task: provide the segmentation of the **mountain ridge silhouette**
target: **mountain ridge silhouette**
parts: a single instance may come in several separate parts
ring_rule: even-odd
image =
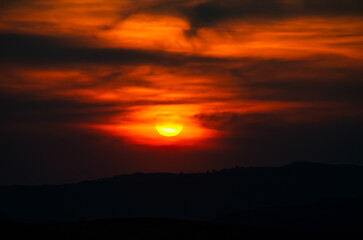
[[[362,212],[363,207],[358,203],[363,203],[363,167],[359,166],[343,164],[336,165],[332,164],[298,163],[279,167],[237,167],[210,172],[189,174],[183,173],[176,174],[166,173],[137,173],[71,184],[30,186],[0,186],[0,216],[7,216],[17,222],[32,223],[64,223],[112,219],[148,218],[175,219],[193,221],[216,222],[257,226],[294,227],[287,219],[295,219],[301,216],[302,220],[295,220],[298,226],[309,228],[308,219],[313,216],[316,211],[315,217],[320,217],[321,221],[329,222],[329,211],[334,212],[336,207],[342,209],[344,218],[351,218],[352,225],[357,214],[351,214],[344,206],[355,200],[358,212]],[[343,225],[342,229],[353,230],[341,220],[334,218]],[[311,215],[304,215],[304,207]],[[285,220],[279,215],[285,211]],[[329,224],[320,224],[325,228],[329,228]],[[317,203],[327,207],[316,207]],[[338,201],[344,199],[338,204],[330,204]],[[326,209],[320,212],[313,209]],[[278,224],[274,225],[275,219]]]

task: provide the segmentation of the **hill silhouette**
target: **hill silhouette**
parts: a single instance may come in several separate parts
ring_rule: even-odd
[[[138,219],[116,219],[57,224],[40,224],[0,223],[2,236],[8,234],[14,238],[27,238],[30,236],[40,239],[110,239],[118,238],[123,239],[143,239],[148,240],[173,239],[194,240],[213,239],[217,240],[224,239],[267,239],[271,238],[284,239],[324,239],[328,238],[337,239],[358,239],[362,235],[354,232],[320,231],[278,228],[264,227],[254,227],[234,225],[219,224],[204,222],[200,222],[170,219],[136,218]]]
[[[183,226],[189,220],[194,227],[195,221],[207,224],[233,224],[256,228],[289,229],[294,230],[356,232],[362,231],[360,217],[363,212],[363,167],[351,165],[337,165],[299,163],[281,167],[267,167],[235,168],[196,174],[175,174],[163,173],[122,175],[109,178],[63,185],[21,186],[0,186],[0,212],[1,220],[18,224],[41,224],[45,223],[74,224],[78,222],[107,221],[106,219],[170,219],[181,221]]]

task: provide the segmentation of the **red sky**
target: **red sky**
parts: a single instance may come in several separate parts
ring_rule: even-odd
[[[180,172],[193,172],[240,165],[244,166],[277,165],[295,161],[316,161],[362,163],[361,152],[363,72],[363,4],[357,0],[263,0],[259,1],[239,0],[170,1],[164,0],[124,1],[80,0],[18,0],[2,2],[0,6],[0,41],[2,53],[0,57],[1,135],[2,155],[0,183],[47,183],[76,181],[123,173],[163,171]],[[184,125],[180,135],[169,138],[161,136],[155,129],[155,124],[167,115]]]

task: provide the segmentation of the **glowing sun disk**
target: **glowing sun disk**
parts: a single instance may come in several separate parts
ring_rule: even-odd
[[[171,124],[169,125],[156,125],[155,127],[159,134],[166,137],[171,137],[179,135],[180,133],[183,129],[183,125],[179,124]]]

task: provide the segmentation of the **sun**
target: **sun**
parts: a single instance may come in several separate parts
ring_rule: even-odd
[[[160,125],[156,125],[155,127],[158,133],[163,136],[168,137],[173,137],[179,135],[183,129],[183,125],[182,124],[178,124],[168,123],[166,124]]]
[[[180,119],[180,115],[170,112],[163,112],[165,113],[158,114],[155,124],[155,128],[160,135],[167,137],[173,137],[178,135],[182,132],[183,128],[183,124]]]

